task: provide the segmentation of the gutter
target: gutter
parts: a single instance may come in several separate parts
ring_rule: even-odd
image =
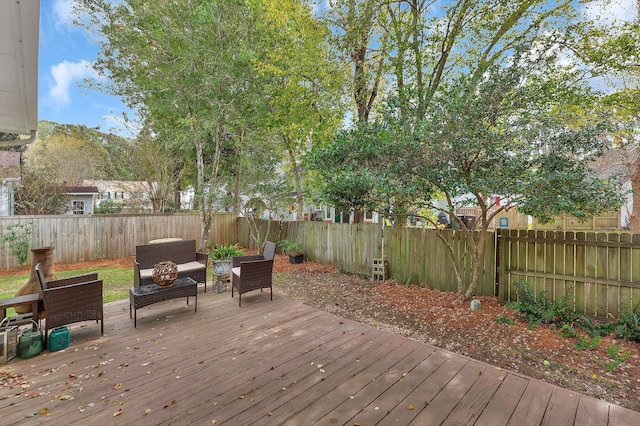
[[[30,130],[31,134],[29,138],[27,139],[22,139],[18,138],[9,140],[0,140],[0,147],[20,146],[29,144],[34,142],[37,138],[37,131],[35,130]]]

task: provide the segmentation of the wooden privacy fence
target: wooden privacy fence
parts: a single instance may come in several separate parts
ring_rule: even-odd
[[[485,241],[484,274],[475,293],[480,296],[497,296],[502,303],[516,300],[515,281],[525,278],[537,296],[544,290],[553,301],[568,294],[576,312],[600,316],[619,316],[621,306],[637,307],[640,302],[640,236],[624,233],[500,230]],[[382,227],[377,224],[340,224],[316,222],[274,222],[268,239],[276,241],[287,237],[301,243],[307,260],[334,265],[341,271],[371,276],[373,259],[382,257]],[[398,281],[446,291],[458,291],[452,261],[434,229],[406,228],[384,228],[384,258],[388,260],[387,276]],[[462,232],[446,230],[441,233],[454,247],[459,254],[468,247]],[[241,220],[239,226],[239,240],[241,245],[250,246],[248,226]],[[463,281],[466,286],[470,282],[471,260],[468,254],[464,264]],[[266,231],[266,222],[258,222],[263,236]]]
[[[524,278],[537,295],[542,291],[546,291],[551,299],[556,299],[568,294],[576,312],[592,315],[617,317],[622,306],[634,308],[640,303],[640,235],[609,233],[546,231],[528,231],[500,230],[498,237],[498,263],[499,301],[506,302],[517,299],[514,282]]]
[[[32,223],[32,234],[30,240],[30,248],[54,245],[54,263],[72,263],[89,260],[122,258],[135,254],[135,246],[156,239],[171,237],[200,240],[200,222],[197,214],[184,214],[105,215],[94,215],[22,216],[0,217],[0,231],[6,232],[7,225],[21,223]],[[209,240],[220,244],[235,243],[237,239],[237,225],[236,216],[231,213],[214,214]],[[14,268],[18,266],[14,258],[5,245],[0,244],[0,268],[5,269]]]
[[[306,221],[304,222],[272,222],[268,238],[274,242],[286,238],[295,240],[301,243],[305,258],[315,262],[334,265],[339,271],[371,276],[373,268],[373,259],[382,257],[382,240],[383,230],[380,224],[348,224]],[[457,283],[453,269],[453,262],[447,253],[443,242],[438,239],[435,230],[415,228],[388,228],[384,228],[384,258],[388,260],[387,276],[395,279],[400,282],[415,284],[444,291],[457,291]],[[493,232],[485,245],[485,271],[477,290],[477,295],[494,296],[495,250]],[[466,249],[467,243],[460,232],[447,230],[442,232],[445,238],[452,243],[458,253]],[[246,219],[240,219],[238,229],[239,242],[242,246],[255,248],[255,244],[250,240],[249,226]],[[465,283],[469,282],[471,257],[467,256],[464,270]],[[261,235],[266,235],[267,221],[257,221]]]
[[[577,312],[601,316],[619,316],[621,306],[637,307],[640,303],[640,235],[616,233],[498,230],[497,238],[488,238],[485,246],[484,273],[476,293],[480,296],[497,296],[502,303],[516,299],[514,282],[522,278],[529,282],[536,294],[546,291],[553,300],[569,294]],[[276,242],[287,237],[300,242],[307,260],[334,265],[339,271],[372,276],[373,260],[383,257],[383,234],[384,238],[384,258],[388,260],[387,276],[399,281],[446,291],[458,291],[452,261],[434,230],[415,228],[383,228],[378,224],[343,224],[308,222],[271,222],[268,239]],[[54,245],[54,263],[72,263],[87,260],[122,258],[134,254],[135,246],[155,239],[171,237],[200,240],[200,225],[198,214],[189,214],[18,216],[0,218],[0,229],[5,233],[7,225],[32,222],[30,248]],[[254,247],[246,219],[237,219],[233,213],[214,214],[209,241],[219,244],[239,243],[246,247]],[[461,232],[446,230],[442,235],[451,242],[458,253],[465,252],[467,243]],[[16,268],[16,261],[4,245],[0,245],[0,269]],[[465,286],[470,280],[470,259],[467,255],[463,274]],[[266,233],[268,221],[257,221],[262,236]]]

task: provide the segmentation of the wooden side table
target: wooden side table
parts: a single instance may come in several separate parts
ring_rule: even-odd
[[[36,321],[39,325],[40,312],[39,308],[40,298],[40,294],[29,294],[0,300],[0,312],[1,316],[0,320],[6,317],[8,308],[19,306],[26,306],[31,305],[32,313],[20,314],[10,318],[9,325],[18,325],[31,324],[32,321]]]
[[[227,287],[227,283],[231,282],[230,281],[230,273],[226,273],[218,274],[214,273],[213,280],[213,291],[218,293],[221,292],[226,291]]]

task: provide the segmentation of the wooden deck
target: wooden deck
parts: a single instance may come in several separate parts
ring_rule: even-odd
[[[128,300],[105,305],[105,335],[100,337],[99,326],[93,322],[71,327],[71,346],[63,351],[43,354],[28,360],[15,359],[0,369],[17,376],[12,386],[6,385],[6,374],[0,375],[0,424],[38,424],[233,425],[377,425],[433,425],[438,424],[513,425],[564,424],[587,425],[640,425],[640,413],[519,375],[387,332],[335,316],[275,295],[271,302],[267,293],[247,293],[240,309],[229,293],[203,293],[200,287],[197,312],[181,298],[138,309],[138,328],[129,317]]]

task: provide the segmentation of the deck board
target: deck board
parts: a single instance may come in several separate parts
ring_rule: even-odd
[[[0,386],[0,414],[3,424],[120,424],[211,425],[214,419],[216,425],[381,424],[476,424],[480,425],[523,424],[640,424],[640,413],[503,370],[428,345],[327,313],[275,295],[271,302],[268,293],[246,293],[241,309],[229,293],[203,293],[200,287],[197,312],[181,298],[138,309],[138,328],[129,317],[128,300],[105,305],[105,336],[100,335],[100,326],[92,322],[71,326],[71,346],[63,351],[42,354],[29,360],[14,359],[0,370],[21,376],[11,385]]]

